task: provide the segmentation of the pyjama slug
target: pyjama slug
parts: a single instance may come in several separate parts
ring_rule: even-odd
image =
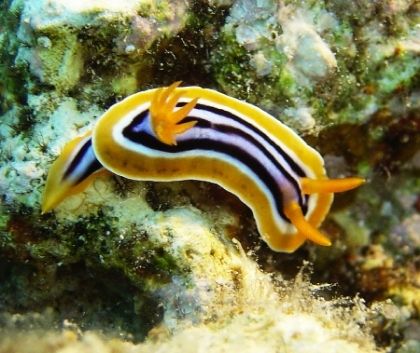
[[[303,141],[296,133],[273,117],[257,107],[210,89],[198,87],[178,87],[181,82],[176,82],[170,86],[136,93],[109,108],[97,121],[92,132],[69,142],[50,169],[42,202],[42,211],[47,212],[55,207],[68,196],[83,191],[98,174],[110,172],[129,179],[157,181],[201,180],[215,183],[238,196],[252,210],[261,236],[274,251],[293,252],[307,239],[324,246],[331,245],[330,240],[317,229],[330,209],[334,193],[353,189],[365,181],[361,178],[327,179],[323,161],[319,153]]]

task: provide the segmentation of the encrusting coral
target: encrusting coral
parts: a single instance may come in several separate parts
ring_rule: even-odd
[[[374,312],[367,310],[360,300],[341,299],[328,301],[318,297],[316,293],[321,290],[326,290],[326,286],[313,286],[301,274],[292,282],[277,280],[274,283],[282,288],[280,292],[275,291],[271,276],[261,273],[249,259],[240,251],[235,255],[237,271],[242,271],[242,278],[238,280],[236,291],[239,295],[236,299],[226,297],[220,311],[206,325],[204,322],[178,326],[171,332],[166,321],[149,332],[148,340],[144,343],[135,344],[117,337],[110,340],[106,336],[93,332],[82,332],[77,326],[68,321],[64,323],[63,331],[49,330],[40,337],[35,327],[45,325],[42,317],[35,315],[2,317],[6,329],[2,330],[9,335],[0,342],[0,352],[7,352],[11,347],[24,351],[36,344],[39,352],[61,352],[62,348],[70,352],[86,352],[94,350],[100,352],[148,352],[165,351],[169,352],[226,351],[237,349],[246,352],[264,351],[269,352],[277,352],[283,350],[290,352],[335,352],[339,349],[348,352],[379,352],[368,332],[370,316],[374,316]],[[16,330],[15,326],[25,327],[27,320],[32,326],[32,332],[23,334]],[[225,291],[228,283],[218,282]],[[231,312],[225,312],[228,306]],[[49,317],[47,312],[43,317]]]
[[[418,8],[414,1],[386,1],[379,4],[364,2],[353,4],[353,10],[346,9],[339,1],[314,1],[238,0],[233,5],[221,33],[221,44],[212,56],[216,80],[224,90],[234,96],[245,99],[281,116],[296,129],[303,132],[322,129],[325,125],[346,123],[359,124],[367,121],[373,113],[385,109],[393,112],[418,107],[417,91],[409,89],[416,85],[419,68],[418,53],[418,29],[415,25]],[[407,97],[400,94],[402,90],[408,92]]]

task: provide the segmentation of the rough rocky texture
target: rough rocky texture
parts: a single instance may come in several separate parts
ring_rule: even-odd
[[[418,29],[415,25],[418,20],[418,4],[414,1],[387,1],[379,3],[363,2],[352,4],[353,9],[348,9],[341,1],[312,1],[238,0],[233,5],[222,31],[222,40],[218,50],[214,52],[213,61],[216,79],[223,89],[231,94],[262,106],[277,115],[300,131],[321,130],[327,125],[366,122],[374,113],[383,109],[400,114],[402,110],[409,111],[418,108],[418,91],[412,90],[418,82],[419,62],[417,58],[419,52]]]
[[[376,352],[387,346],[401,353],[414,352],[419,346],[419,192],[419,115],[418,4],[412,1],[373,2],[240,0],[174,1],[131,0],[111,1],[16,0],[1,3],[0,81],[0,352],[7,352],[19,342],[19,351],[98,351],[109,352],[185,350],[186,341],[193,350],[251,350],[256,345],[274,353],[280,347],[289,352],[320,351]],[[337,197],[334,209],[322,228],[334,241],[333,247],[325,249],[309,245],[290,255],[273,253],[260,239],[250,211],[233,196],[214,185],[199,182],[165,183],[132,182],[113,176],[99,178],[85,193],[67,199],[54,213],[40,215],[39,201],[49,166],[67,140],[90,129],[96,118],[114,102],[133,92],[179,80],[216,89],[256,104],[305,134],[305,139],[323,153],[330,177],[357,174],[368,178],[368,184],[358,191]],[[294,279],[305,258],[313,263],[312,281],[337,284],[334,288],[310,285],[307,279],[281,280],[281,276]],[[362,299],[343,299],[343,294],[353,297],[359,293]],[[247,256],[232,239],[237,237]],[[273,279],[262,271],[276,273]]]
[[[81,79],[93,81],[97,79],[111,81],[114,94],[127,94],[135,91],[137,75],[142,60],[137,60],[158,39],[173,36],[184,27],[187,16],[188,2],[186,1],[89,1],[45,1],[23,2],[18,38],[21,42],[15,62],[18,66],[28,65],[30,73],[42,83],[53,86],[60,92],[74,89]]]
[[[326,287],[310,285],[299,275],[294,282],[274,282],[283,288],[279,293],[274,290],[272,279],[255,268],[255,264],[240,254],[237,265],[244,273],[244,278],[239,281],[241,298],[233,302],[225,298],[224,307],[230,306],[232,312],[228,315],[221,315],[218,319],[212,318],[207,324],[201,323],[178,328],[170,335],[168,331],[168,327],[162,324],[149,332],[148,341],[139,345],[119,338],[110,339],[97,333],[80,331],[78,327],[70,322],[65,322],[62,332],[51,330],[40,338],[33,327],[45,325],[45,318],[49,314],[20,316],[16,315],[3,318],[4,331],[9,336],[0,342],[0,352],[8,352],[11,348],[23,351],[36,344],[39,352],[86,352],[90,351],[101,352],[190,352],[206,351],[221,352],[236,350],[247,352],[276,352],[280,350],[290,352],[334,352],[338,350],[348,352],[378,352],[368,332],[372,318],[377,315],[373,310],[368,311],[360,300],[351,301],[343,299],[327,301],[317,297],[317,292]],[[30,322],[33,332],[24,335],[15,329],[16,326],[25,327]]]

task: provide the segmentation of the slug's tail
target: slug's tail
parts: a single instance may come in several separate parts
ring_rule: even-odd
[[[100,163],[95,155],[92,145],[91,134],[89,132],[83,136],[78,137],[72,140],[65,145],[60,155],[50,168],[41,202],[41,207],[42,213],[48,212],[57,206],[67,197],[81,192],[87,188],[95,178],[102,174],[109,173]]]

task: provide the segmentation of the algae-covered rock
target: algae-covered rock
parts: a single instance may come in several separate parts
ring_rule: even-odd
[[[222,31],[220,46],[212,55],[216,80],[226,92],[249,101],[267,109],[300,131],[318,129],[335,124],[366,122],[372,114],[382,109],[413,109],[412,105],[418,106],[415,91],[411,91],[418,81],[419,64],[418,55],[418,29],[415,25],[418,18],[417,6],[414,1],[404,1],[399,5],[389,2],[373,5],[369,2],[357,3],[351,11],[339,1],[283,1],[263,0],[259,1],[239,0],[233,4]],[[317,124],[307,124],[308,118],[297,112],[305,110]],[[408,92],[409,105],[396,91]]]
[[[241,287],[237,289],[241,296],[240,300],[231,303],[228,297],[224,305],[230,306],[232,310],[230,314],[204,324],[198,324],[179,327],[170,335],[165,327],[160,326],[151,331],[146,342],[138,344],[119,338],[110,339],[103,335],[93,332],[83,332],[74,324],[66,322],[62,330],[39,331],[44,323],[43,318],[36,315],[2,317],[2,321],[7,328],[2,331],[9,335],[0,341],[0,352],[8,352],[12,347],[21,351],[27,351],[29,347],[36,345],[38,352],[59,352],[63,350],[70,352],[155,352],[159,351],[172,352],[188,352],[209,351],[216,352],[236,350],[247,352],[265,351],[270,352],[286,351],[291,352],[335,352],[339,349],[348,352],[379,352],[368,333],[369,325],[366,320],[376,315],[373,311],[368,311],[361,301],[338,300],[328,301],[318,298],[316,294],[321,288],[310,284],[300,276],[293,282],[275,282],[285,288],[279,293],[274,290],[272,279],[258,271],[248,259],[239,255],[237,265],[245,275],[238,283]],[[22,335],[15,326],[25,327],[30,323],[32,330]],[[39,332],[44,332],[40,337]]]
[[[143,76],[138,71],[142,64],[140,57],[157,39],[174,36],[184,27],[188,14],[189,1],[144,1],[140,0],[108,1],[41,1],[15,1],[15,7],[22,6],[20,24],[17,35],[20,43],[15,61],[16,66],[29,66],[30,73],[42,83],[53,86],[59,91],[67,91],[75,88],[83,80],[84,84],[90,80],[109,78],[113,82],[114,93],[131,94],[136,87],[132,83],[125,87],[119,82],[125,78],[129,83],[132,77]]]

